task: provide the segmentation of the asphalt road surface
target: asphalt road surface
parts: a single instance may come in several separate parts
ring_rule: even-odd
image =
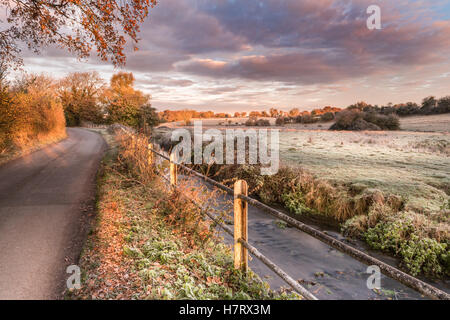
[[[61,297],[66,285],[66,279],[71,275],[66,273],[66,267],[77,262],[88,228],[90,219],[94,213],[95,193],[95,178],[106,144],[99,134],[84,129],[72,128],[67,130],[68,138],[60,142],[28,155],[0,166],[0,299],[56,299]]]

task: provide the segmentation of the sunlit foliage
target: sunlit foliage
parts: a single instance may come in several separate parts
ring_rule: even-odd
[[[50,78],[43,76],[26,76],[19,80],[12,86],[5,87],[1,90],[0,113],[0,152],[3,153],[16,149],[23,149],[41,142],[51,141],[55,141],[65,136],[65,121],[62,106],[55,92],[55,82]]]
[[[125,63],[126,58],[124,54],[124,50],[127,39],[131,40],[135,49],[138,39],[139,26],[147,16],[150,8],[156,5],[156,0],[134,0],[130,1],[110,0],[0,0],[0,6],[6,13],[7,28],[0,32],[0,56],[10,64],[16,65],[22,63],[20,56],[20,43],[24,42],[32,51],[40,52],[41,48],[53,44],[69,50],[81,58],[88,57],[92,49],[96,49],[98,56],[103,60],[110,60],[116,65],[121,65]]]
[[[147,125],[152,126],[158,122],[158,117],[155,111],[151,106],[150,101],[151,97],[134,88],[135,79],[132,73],[120,72],[112,76],[110,83],[110,87],[104,91],[103,98],[102,100],[108,115],[108,123],[118,123],[134,127],[138,127],[142,128]]]

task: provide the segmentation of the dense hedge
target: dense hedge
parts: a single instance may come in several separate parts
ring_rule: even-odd
[[[6,87],[5,85],[1,91],[0,108],[0,153],[6,153],[15,149],[24,149],[38,143],[49,141],[55,141],[65,136],[65,121],[63,108],[53,89],[54,84],[52,80],[43,76],[23,78],[15,87]]]
[[[330,127],[330,130],[352,130],[356,131],[369,130],[400,130],[400,124],[399,120],[397,116],[393,114],[387,115],[380,114],[373,112],[361,112],[358,110],[345,110],[337,114],[336,118],[336,122]]]

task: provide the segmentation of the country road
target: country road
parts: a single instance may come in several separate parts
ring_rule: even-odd
[[[66,268],[77,260],[87,231],[88,222],[93,215],[95,196],[95,176],[106,145],[102,137],[96,133],[83,129],[67,128],[68,138],[60,142],[28,155],[0,166],[0,299],[56,299],[61,297],[67,277]]]

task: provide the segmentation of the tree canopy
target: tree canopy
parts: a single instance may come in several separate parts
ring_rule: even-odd
[[[127,1],[117,0],[0,0],[0,8],[5,8],[6,16],[4,21],[0,20],[0,23],[6,23],[6,29],[0,31],[0,57],[10,65],[20,65],[22,61],[20,55],[21,50],[20,43],[25,43],[30,50],[39,53],[43,47],[53,44],[66,49],[82,58],[88,57],[92,49],[96,49],[98,56],[103,60],[110,60],[116,65],[123,65],[126,61],[124,50],[127,39],[130,39],[135,50],[137,50],[138,36],[140,25],[146,18],[150,8],[156,5],[156,0],[131,0]]]
[[[60,81],[59,82],[58,93],[64,108],[67,125],[72,126],[76,126],[80,125],[82,121],[89,121],[94,123],[98,123],[102,122],[103,115],[102,110],[98,102],[103,90],[103,81],[97,72],[83,72],[81,73],[71,73]]]
[[[137,127],[154,126],[159,120],[154,108],[151,107],[150,101],[151,97],[134,88],[134,77],[132,73],[120,72],[112,76],[110,83],[110,87],[103,92],[103,102],[106,107],[106,110],[108,114],[108,119],[110,123],[119,123],[133,127]]]

